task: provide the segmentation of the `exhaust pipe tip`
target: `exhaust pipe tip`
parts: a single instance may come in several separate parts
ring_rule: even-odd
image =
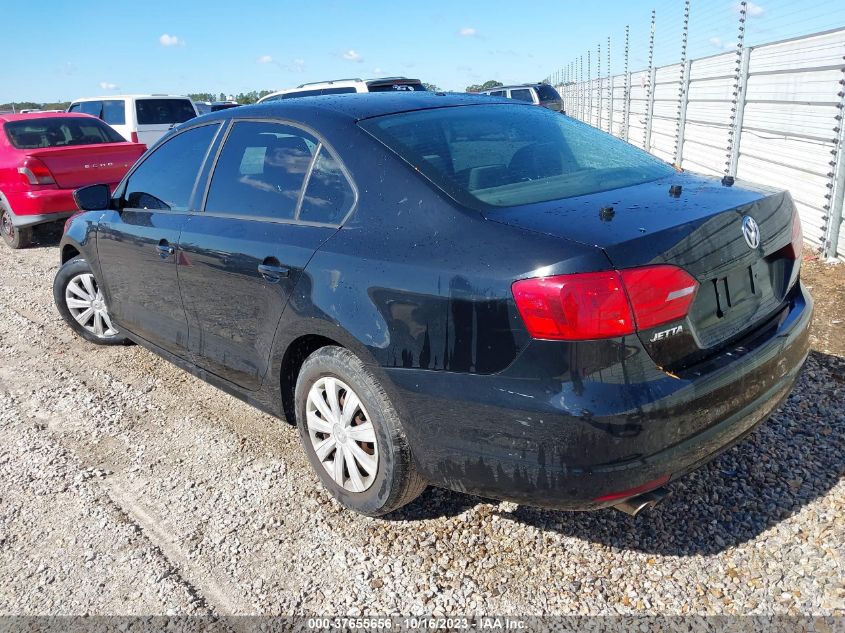
[[[654,507],[669,495],[669,490],[662,487],[628,499],[612,506],[613,508],[631,516],[637,516],[642,510],[650,509]]]

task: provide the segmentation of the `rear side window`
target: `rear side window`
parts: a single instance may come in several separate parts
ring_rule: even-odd
[[[85,117],[51,117],[47,118],[9,122],[5,124],[6,135],[14,147],[21,149],[36,149],[52,147],[90,145],[119,142],[126,142],[123,138],[111,128],[99,120]]]
[[[635,185],[663,178],[675,173],[671,167],[647,153],[617,138],[547,109],[514,104],[492,104],[424,110],[377,117],[358,123],[446,193],[467,206],[484,209],[522,205],[583,195]]]
[[[107,123],[111,125],[125,125],[126,121],[125,110],[125,101],[121,100],[106,100],[102,102],[102,114],[100,118]]]
[[[533,102],[532,94],[530,89],[511,89],[510,92],[510,98],[515,100],[529,102]]]
[[[325,146],[321,146],[306,188],[298,218],[303,221],[333,224],[339,224],[351,208],[354,202],[354,193],[339,164]]]
[[[504,97],[506,93],[506,91],[502,90],[496,90],[498,91],[493,91],[489,93],[492,96],[500,97]]]
[[[163,99],[140,99],[136,101],[137,124],[142,125],[169,125],[184,122],[197,116],[190,101],[185,99]]]
[[[295,92],[291,92],[281,95],[281,99],[287,99],[301,97],[314,96],[318,96],[322,93],[321,89],[313,89],[309,90],[304,90]]]
[[[539,84],[536,88],[540,101],[561,100],[560,96],[556,90],[551,86],[547,84]]]
[[[71,110],[75,112],[79,112],[100,118],[101,118],[102,106],[102,101],[88,101],[78,104],[78,109]]]
[[[130,176],[124,194],[125,206],[129,208],[182,211],[187,211],[198,173],[220,124],[213,124],[190,129],[175,136],[158,147]]]
[[[258,121],[240,121],[235,124],[226,140],[214,170],[205,206],[207,212],[222,213],[240,216],[275,219],[293,219],[304,181],[318,145],[316,139],[301,129],[277,123]]]

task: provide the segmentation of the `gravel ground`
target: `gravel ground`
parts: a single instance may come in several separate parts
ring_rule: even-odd
[[[653,512],[634,519],[612,510],[590,513],[564,513],[512,506],[434,488],[388,520],[365,519],[343,510],[321,490],[300,449],[295,429],[197,380],[137,346],[98,349],[73,336],[54,310],[50,289],[59,253],[49,244],[19,252],[0,249],[0,573],[0,614],[513,614],[845,614],[845,483],[845,361],[834,333],[845,287],[845,267],[808,266],[808,283],[826,285],[816,298],[830,316],[815,324],[816,347],[793,395],[765,426],[721,458],[671,487],[673,495]]]

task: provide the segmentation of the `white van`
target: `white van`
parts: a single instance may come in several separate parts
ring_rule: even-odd
[[[400,91],[404,92],[427,91],[419,79],[410,79],[406,77],[387,77],[383,78],[365,80],[357,78],[353,79],[340,79],[302,84],[294,88],[274,92],[259,99],[257,103],[263,103],[299,97],[352,93],[381,92]]]
[[[175,124],[181,123],[195,117],[199,114],[192,100],[184,96],[154,94],[152,95],[121,95],[78,99],[72,102],[68,108],[67,112],[79,112],[96,116],[112,127],[128,141],[143,143],[150,147]]]

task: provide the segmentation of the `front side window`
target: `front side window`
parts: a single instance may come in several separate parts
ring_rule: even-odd
[[[197,116],[192,103],[186,99],[160,98],[158,99],[137,99],[136,106],[137,124],[142,125],[170,125],[185,122]]]
[[[175,136],[158,147],[132,174],[128,180],[124,195],[125,207],[141,209],[184,211],[188,209],[196,179],[215,134],[219,127],[219,123],[190,129]]]
[[[106,100],[102,102],[102,120],[111,125],[125,125],[126,121],[125,110],[125,101],[121,100]]]
[[[306,188],[298,218],[304,221],[331,224],[339,224],[351,208],[354,202],[354,193],[338,162],[325,146],[321,146]]]
[[[506,95],[506,91],[502,90],[498,90],[496,91],[491,91],[489,95],[499,97],[503,97]]]
[[[235,123],[223,146],[213,174],[205,206],[207,212],[273,219],[293,219],[304,181],[318,145],[314,137],[298,128],[278,123],[259,121],[240,121]]]
[[[513,104],[491,104],[442,108],[395,114],[364,120],[358,124],[397,154],[446,193],[465,205],[476,208],[504,207],[528,204],[589,194],[650,182],[675,173],[670,166],[640,149],[590,126],[546,109]]]
[[[36,149],[54,147],[102,144],[109,143],[126,142],[123,138],[110,127],[99,120],[86,117],[51,117],[38,119],[23,120],[6,123],[5,128],[6,134],[13,146],[20,149]]]
[[[530,89],[511,89],[510,92],[510,98],[520,101],[533,102],[533,98]]]

